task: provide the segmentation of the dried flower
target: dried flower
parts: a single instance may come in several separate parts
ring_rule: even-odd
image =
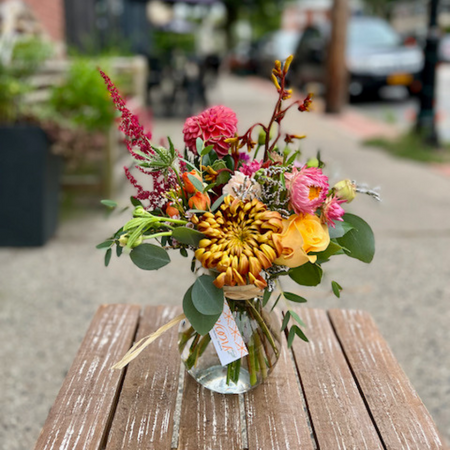
[[[237,170],[225,186],[223,188],[222,192],[226,195],[231,195],[239,198],[242,200],[251,200],[261,196],[261,186],[253,179],[247,176],[243,173]]]
[[[314,214],[316,210],[324,201],[329,190],[328,179],[319,168],[304,166],[301,170],[297,170],[294,166],[292,173],[285,173],[286,185],[289,190],[290,196],[290,202],[296,214]]]
[[[227,195],[219,211],[214,214],[208,213],[203,215],[197,229],[207,237],[201,240],[195,256],[205,268],[214,269],[220,272],[214,283],[217,287],[252,284],[262,289],[266,287],[267,283],[261,275],[261,271],[270,268],[275,259],[279,256],[272,238],[274,233],[280,233],[282,229],[281,215],[274,211],[268,211],[265,205],[256,199],[245,203],[238,199]]]
[[[347,201],[334,196],[330,196],[332,197],[328,197],[322,207],[322,218],[323,222],[334,228],[335,228],[335,221],[343,221],[343,215],[345,214],[345,210],[339,205]]]
[[[229,149],[229,144],[225,140],[234,136],[237,130],[237,119],[236,114],[229,108],[221,105],[209,108],[197,116],[190,117],[185,122],[183,130],[185,144],[189,150],[196,154],[196,141],[199,136],[204,142],[205,146],[213,145],[215,150],[219,157],[227,156]]]

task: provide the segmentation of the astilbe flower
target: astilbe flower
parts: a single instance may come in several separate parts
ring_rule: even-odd
[[[328,178],[319,168],[305,166],[299,170],[294,167],[291,173],[285,173],[286,185],[290,194],[290,203],[292,207],[297,214],[314,214],[316,210],[320,207],[325,200],[329,189]]]
[[[278,212],[268,210],[264,204],[256,199],[248,202],[244,202],[231,196],[226,196],[220,210],[214,214],[207,212],[202,216],[196,228],[207,237],[200,241],[199,248],[195,251],[195,256],[205,268],[214,269],[220,272],[214,283],[217,287],[253,284],[262,290],[268,285],[261,275],[262,269],[266,270],[272,266],[273,262],[279,255],[273,240],[273,234],[281,232],[283,228],[281,218]]]
[[[151,132],[145,132],[139,121],[138,117],[127,108],[124,100],[111,80],[101,69],[100,73],[104,80],[113,101],[115,107],[121,114],[118,130],[125,134],[126,138],[125,142],[129,152],[138,163],[147,159],[135,151],[136,148],[145,155],[156,155],[150,142],[151,136]],[[166,192],[177,185],[176,176],[171,172],[164,174],[157,171],[149,171],[144,169],[136,164],[137,169],[151,177],[152,181],[152,186],[151,190],[145,190],[133,176],[128,168],[124,167],[125,173],[127,178],[139,193],[134,197],[140,200],[149,202],[148,209],[153,209],[164,206],[167,201],[163,195]]]
[[[205,146],[212,145],[219,157],[227,156],[229,149],[229,144],[227,144],[226,139],[233,137],[237,130],[237,118],[235,113],[229,108],[221,105],[210,108],[204,111],[197,116],[190,117],[186,120],[183,128],[184,142],[189,150],[196,154],[196,141],[199,136],[204,142]]]
[[[343,221],[343,215],[345,214],[345,210],[339,205],[347,201],[334,196],[331,197],[327,198],[322,208],[322,221],[331,227],[335,228],[335,221]]]

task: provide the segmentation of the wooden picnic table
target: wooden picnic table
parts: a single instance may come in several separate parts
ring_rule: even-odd
[[[154,331],[180,313],[180,308],[117,304],[101,306],[97,311],[46,421],[35,449],[149,449],[162,450],[175,448],[188,450],[215,449],[283,450],[390,449],[445,449],[432,419],[368,313],[354,310],[324,310],[301,308],[296,310],[306,324],[310,344],[296,339],[290,352],[284,339],[284,351],[273,373],[265,383],[243,395],[224,395],[214,393],[202,387],[180,368],[176,329],[170,330],[150,346],[125,369],[112,371],[111,366],[121,358],[134,342]]]

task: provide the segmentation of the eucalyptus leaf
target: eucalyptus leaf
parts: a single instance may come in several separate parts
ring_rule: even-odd
[[[215,201],[211,207],[211,211],[213,212],[220,207],[221,203],[222,204],[225,197],[225,195],[222,195]]]
[[[111,258],[112,253],[112,249],[110,248],[106,251],[105,258],[104,262],[106,267],[109,265]]]
[[[315,286],[320,284],[322,277],[323,271],[321,267],[315,264],[309,262],[294,269],[290,269],[288,273],[291,279],[293,279],[297,284],[307,286]]]
[[[342,251],[342,247],[338,244],[331,240],[326,250],[316,253],[311,253],[317,255],[317,263],[320,264],[329,260],[331,256],[341,253],[343,253]]]
[[[195,307],[201,314],[208,315],[214,315],[223,311],[224,303],[224,295],[223,290],[218,288],[213,284],[214,280],[214,277],[207,275],[201,275],[196,281],[193,286],[192,295],[192,301]]]
[[[201,151],[201,155],[203,156],[207,154],[212,151],[214,147],[213,145],[211,145],[204,147]]]
[[[352,226],[352,229],[343,236],[337,239],[338,244],[345,248],[344,250],[347,255],[366,263],[370,263],[374,257],[375,251],[375,241],[372,229],[364,220],[357,216],[352,214],[346,213],[344,216],[344,221]]]
[[[219,318],[222,311],[214,315],[205,315],[199,312],[196,308],[193,302],[192,296],[193,286],[191,286],[185,294],[183,300],[183,309],[184,313],[194,329],[201,335],[205,335],[212,329]]]
[[[334,293],[337,298],[340,298],[340,292],[341,292],[343,288],[335,281],[332,281],[331,284],[333,293]]]
[[[130,254],[130,257],[133,263],[138,267],[144,270],[157,270],[165,266],[170,262],[170,258],[166,250],[158,246],[151,244],[142,244],[132,250]]]
[[[106,206],[110,208],[114,208],[118,206],[117,202],[116,202],[112,200],[104,199],[105,200],[101,200],[101,203]]]
[[[297,303],[306,303],[307,301],[306,299],[296,294],[289,292],[283,292],[284,297],[288,300]]]
[[[203,183],[198,178],[193,175],[189,173],[188,176],[189,179],[194,186],[197,191],[202,192],[203,190]]]
[[[198,246],[200,240],[206,237],[200,232],[191,228],[183,227],[178,227],[173,229],[172,234],[172,238],[183,244],[195,246]]]
[[[96,248],[99,249],[109,248],[113,245],[114,241],[112,240],[107,240],[97,245]]]
[[[330,239],[339,238],[343,236],[354,227],[351,224],[344,221],[336,221],[335,223],[335,227],[329,227],[329,233]]]
[[[199,137],[197,137],[196,142],[196,149],[198,154],[201,155],[204,144],[204,141]]]

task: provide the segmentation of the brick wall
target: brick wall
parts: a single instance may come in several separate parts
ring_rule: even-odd
[[[64,11],[64,0],[23,0],[32,10],[36,18],[42,25],[45,31],[54,41],[65,41],[65,29],[64,22],[65,24]],[[0,0],[0,3],[7,1],[5,0]]]

